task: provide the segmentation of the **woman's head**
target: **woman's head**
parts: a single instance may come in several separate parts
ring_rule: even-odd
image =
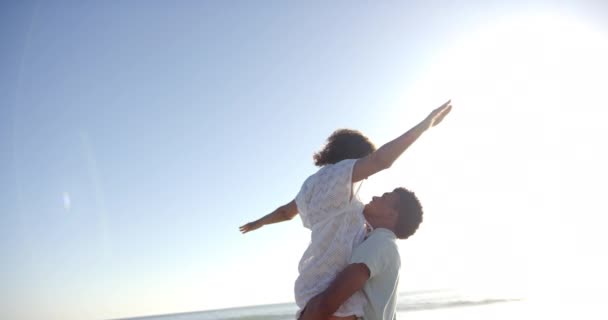
[[[346,129],[339,129],[331,134],[322,150],[314,154],[313,158],[315,165],[320,167],[329,164],[334,164],[346,159],[358,159],[367,156],[376,150],[375,146],[369,140],[369,139],[360,132],[356,130]]]

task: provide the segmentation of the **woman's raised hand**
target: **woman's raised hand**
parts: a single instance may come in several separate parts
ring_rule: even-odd
[[[431,112],[423,122],[426,128],[430,128],[439,124],[451,110],[452,109],[451,100],[448,100],[448,101],[436,109]]]

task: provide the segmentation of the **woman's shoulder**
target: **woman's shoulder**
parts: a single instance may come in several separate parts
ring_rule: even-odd
[[[351,172],[355,162],[356,162],[356,159],[347,159],[333,164],[329,164],[325,165],[318,170],[314,175],[334,175],[339,174],[343,172]]]

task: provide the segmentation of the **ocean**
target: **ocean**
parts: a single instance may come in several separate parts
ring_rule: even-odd
[[[525,300],[514,297],[498,297],[466,295],[453,290],[430,290],[428,291],[421,291],[401,293],[398,298],[397,319],[429,320],[438,319],[465,319],[469,320],[482,319],[508,319],[519,318],[528,313],[528,308]],[[205,311],[150,316],[122,319],[137,320],[294,320],[297,309],[295,303],[283,303],[285,304],[264,305]]]

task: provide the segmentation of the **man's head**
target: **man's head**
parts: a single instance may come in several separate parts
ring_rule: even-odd
[[[375,228],[383,227],[392,230],[399,239],[405,239],[414,234],[422,221],[423,213],[422,206],[414,193],[404,188],[397,188],[391,192],[383,194],[381,197],[373,197],[372,201],[365,206],[364,214],[368,222]]]

